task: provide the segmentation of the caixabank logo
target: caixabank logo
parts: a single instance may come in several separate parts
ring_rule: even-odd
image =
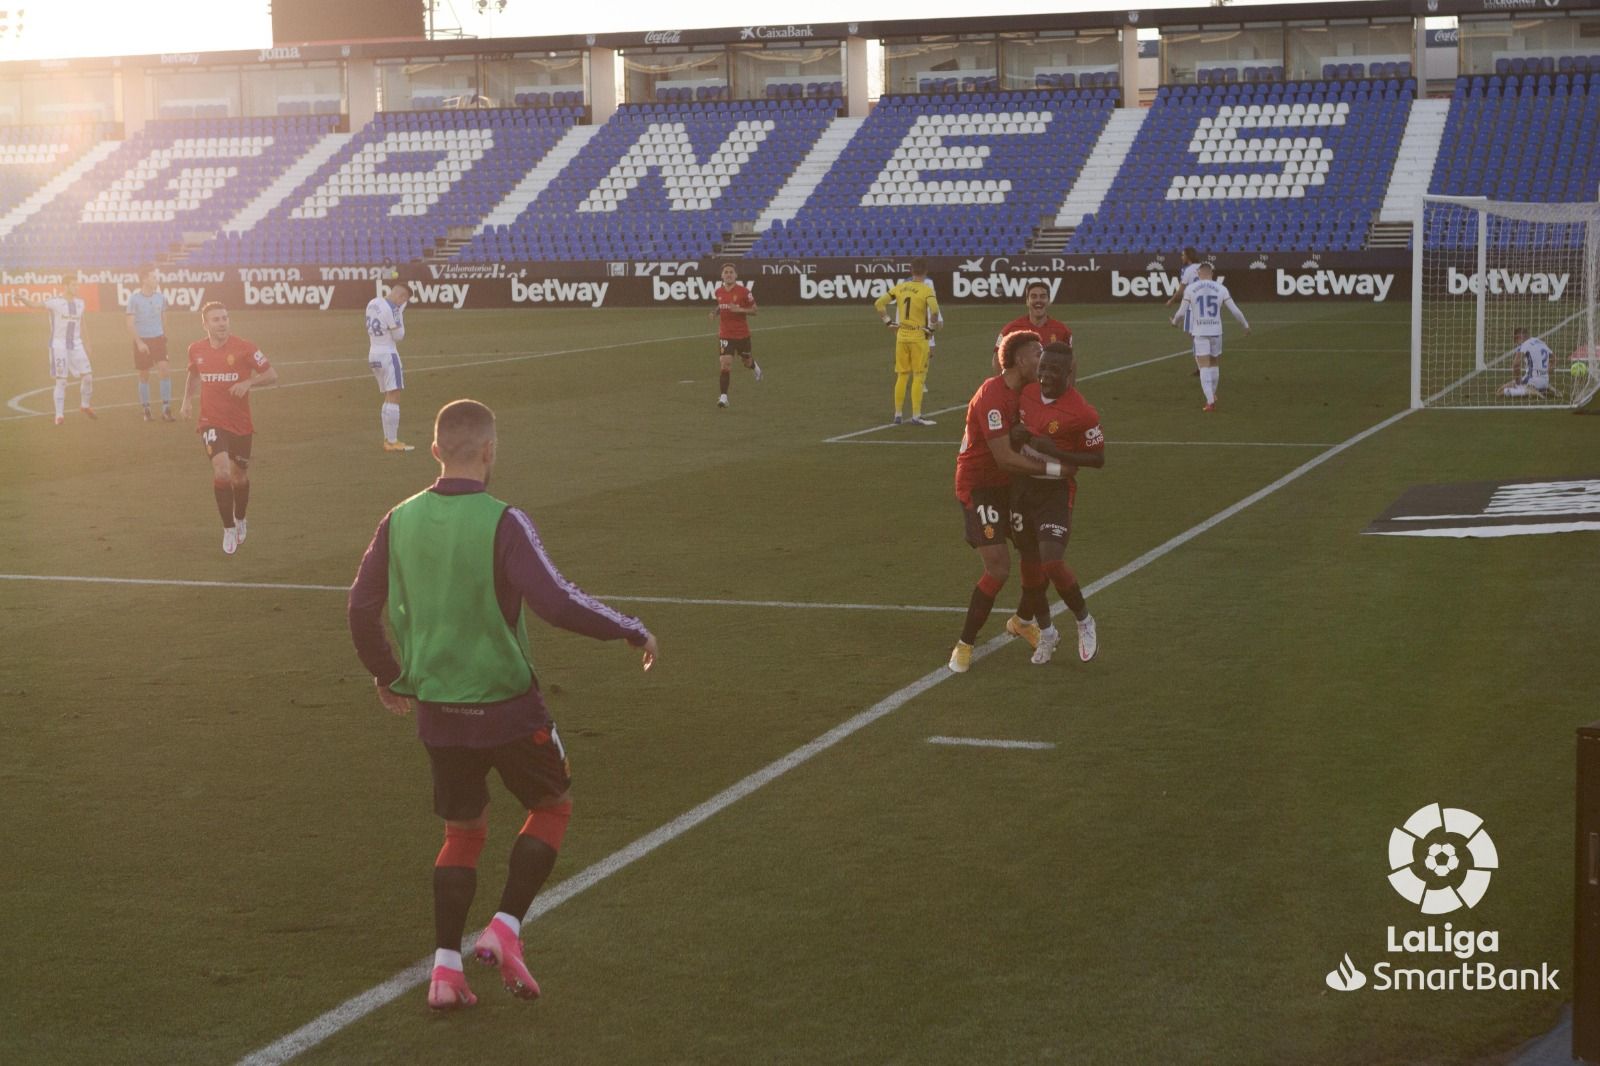
[[[1417,809],[1388,835],[1388,880],[1411,916],[1386,928],[1385,957],[1372,964],[1370,978],[1347,952],[1323,980],[1334,991],[1450,991],[1483,992],[1558,991],[1560,970],[1543,961],[1534,967],[1505,964],[1499,929],[1477,928],[1469,914],[1440,924],[1418,923],[1416,919],[1474,910],[1485,897],[1501,864],[1500,854],[1481,817],[1468,810],[1433,803]]]

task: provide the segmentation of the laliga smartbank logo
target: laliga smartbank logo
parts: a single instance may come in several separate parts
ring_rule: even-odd
[[[1389,957],[1372,964],[1370,980],[1348,953],[1324,978],[1329,989],[1350,993],[1370,986],[1375,991],[1558,991],[1559,969],[1542,962],[1538,968],[1503,966],[1497,960],[1478,957],[1501,953],[1500,931],[1459,927],[1452,922],[1418,928],[1387,927],[1384,948]],[[1500,868],[1500,856],[1480,817],[1462,808],[1445,808],[1436,803],[1418,809],[1390,834],[1388,849],[1389,883],[1401,897],[1423,915],[1441,915],[1476,907],[1486,894],[1493,872]],[[1452,960],[1444,965],[1427,965],[1438,960],[1428,957],[1447,956]]]

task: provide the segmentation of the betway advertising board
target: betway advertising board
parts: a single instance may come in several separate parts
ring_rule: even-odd
[[[669,262],[560,262],[500,264],[411,264],[399,270],[412,289],[413,307],[440,309],[587,308],[705,306],[714,301],[721,260]],[[1178,290],[1178,255],[1147,256],[1005,256],[931,260],[929,278],[945,303],[1020,304],[1030,283],[1043,282],[1055,304],[1164,302]],[[1217,274],[1241,302],[1296,301],[1404,302],[1410,299],[1410,255],[1398,251],[1376,253],[1221,255],[1213,260]],[[216,299],[237,310],[360,311],[392,278],[388,269],[340,266],[297,266],[273,268],[176,268],[162,273],[160,287],[179,313]],[[910,273],[910,258],[737,261],[740,281],[768,306],[867,304]],[[1567,273],[1490,270],[1480,279],[1469,258],[1440,261],[1435,268],[1449,296],[1470,301],[1480,289],[1500,298],[1559,301],[1575,290]],[[23,296],[54,290],[62,278],[58,272],[0,270],[0,311],[27,309]],[[78,274],[83,287],[105,308],[122,307],[138,282],[132,271],[89,271]]]

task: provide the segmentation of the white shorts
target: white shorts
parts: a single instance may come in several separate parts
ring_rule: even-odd
[[[1194,352],[1195,357],[1219,357],[1222,353],[1222,336],[1193,336]]]
[[[49,356],[49,373],[52,378],[81,377],[91,375],[92,371],[87,351],[81,346],[69,349],[51,346]]]
[[[403,370],[398,353],[386,353],[376,352],[369,354],[369,366],[374,374],[379,390],[385,393],[404,389]]]
[[[1548,382],[1542,383],[1535,381],[1529,384],[1508,384],[1502,391],[1503,396],[1516,398],[1538,396],[1542,397],[1548,395],[1549,391]]]

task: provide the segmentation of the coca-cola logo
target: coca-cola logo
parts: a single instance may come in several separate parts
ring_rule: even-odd
[[[645,34],[644,41],[645,45],[673,45],[681,43],[682,35],[682,30],[671,30],[669,31],[651,31]]]

